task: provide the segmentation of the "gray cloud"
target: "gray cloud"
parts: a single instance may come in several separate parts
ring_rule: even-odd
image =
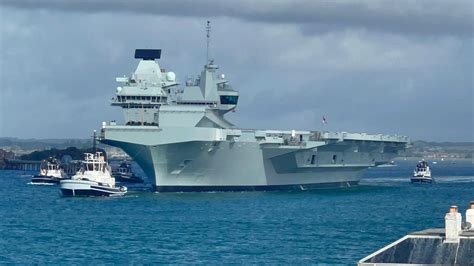
[[[212,18],[213,17],[228,17],[240,19],[247,21],[273,23],[287,23],[300,25],[303,32],[311,34],[332,29],[349,28],[360,28],[372,30],[405,34],[446,35],[472,36],[474,29],[473,16],[474,2],[467,0],[448,1],[432,0],[410,1],[406,0],[390,1],[373,1],[369,0],[355,1],[319,1],[307,0],[291,1],[287,0],[273,1],[229,0],[225,1],[213,0],[194,1],[190,0],[136,0],[132,1],[124,0],[0,0],[0,3],[6,6],[31,9],[54,9],[66,11],[95,12],[129,12],[153,15],[179,16]]]
[[[222,16],[213,18],[212,55],[230,81],[241,93],[237,112],[229,114],[229,119],[239,127],[250,128],[297,129],[322,129],[321,116],[325,115],[329,122],[325,129],[357,132],[406,134],[415,139],[440,140],[473,140],[473,37],[468,35],[438,34],[394,34],[390,31],[371,30],[364,27],[350,27],[321,24],[310,34],[302,30],[307,23],[262,23],[247,19],[238,19]],[[199,9],[187,16],[167,16],[109,12],[69,12],[56,8],[52,10],[43,5],[41,9],[0,7],[0,136],[37,137],[88,137],[93,129],[99,127],[101,121],[122,118],[120,109],[107,105],[115,90],[115,77],[132,72],[138,63],[133,57],[134,48],[163,48],[163,56],[159,64],[176,72],[178,79],[183,80],[189,75],[197,75],[205,62],[205,19],[195,14],[201,14]],[[264,8],[257,5],[251,9]],[[443,8],[435,5],[436,11]]]

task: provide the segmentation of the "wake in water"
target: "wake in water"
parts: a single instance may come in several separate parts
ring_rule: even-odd
[[[378,184],[389,183],[411,183],[410,178],[412,177],[381,177],[377,178],[366,178],[361,180],[360,183],[362,185]],[[433,177],[436,183],[470,183],[474,182],[474,176],[435,176]]]
[[[474,182],[474,176],[445,176],[437,177],[435,176],[434,178],[436,182],[441,183],[469,183]]]
[[[26,184],[31,185],[46,186],[52,186],[56,184],[51,183],[37,183],[29,182]]]

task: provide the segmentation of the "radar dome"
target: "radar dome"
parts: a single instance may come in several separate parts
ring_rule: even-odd
[[[116,92],[119,93],[122,91],[122,87],[117,87]]]
[[[172,82],[174,82],[176,78],[176,76],[174,72],[167,72],[166,77],[167,81]]]

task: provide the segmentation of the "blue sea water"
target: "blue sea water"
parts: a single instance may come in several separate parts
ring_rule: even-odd
[[[271,264],[354,264],[363,257],[410,232],[432,227],[444,227],[444,213],[450,205],[458,205],[463,213],[469,201],[474,199],[474,167],[471,161],[440,161],[431,167],[437,183],[430,185],[413,185],[409,183],[409,177],[416,162],[400,160],[395,167],[370,168],[365,174],[360,186],[342,189],[290,192],[159,193],[143,191],[132,191],[124,198],[62,198],[57,186],[40,186],[28,185],[29,177],[18,171],[0,171],[0,263],[33,264],[94,264],[169,263],[216,264],[220,263]]]

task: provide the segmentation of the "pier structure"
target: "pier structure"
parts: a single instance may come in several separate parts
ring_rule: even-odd
[[[373,253],[364,258],[358,262],[358,266],[393,265],[474,265],[474,201],[471,201],[466,212],[466,219],[463,223],[462,216],[458,211],[457,206],[451,206],[448,212],[445,216],[445,228],[426,229],[426,230],[411,233]]]
[[[10,170],[32,171],[40,171],[41,161],[29,160],[8,159],[7,159],[5,161],[5,169]]]
[[[42,161],[30,160],[24,160],[15,159],[11,160],[5,160],[5,169],[8,170],[31,171],[38,171],[40,170]],[[71,176],[75,174],[81,167],[81,161],[79,160],[72,160],[68,162],[61,165],[67,175]]]

